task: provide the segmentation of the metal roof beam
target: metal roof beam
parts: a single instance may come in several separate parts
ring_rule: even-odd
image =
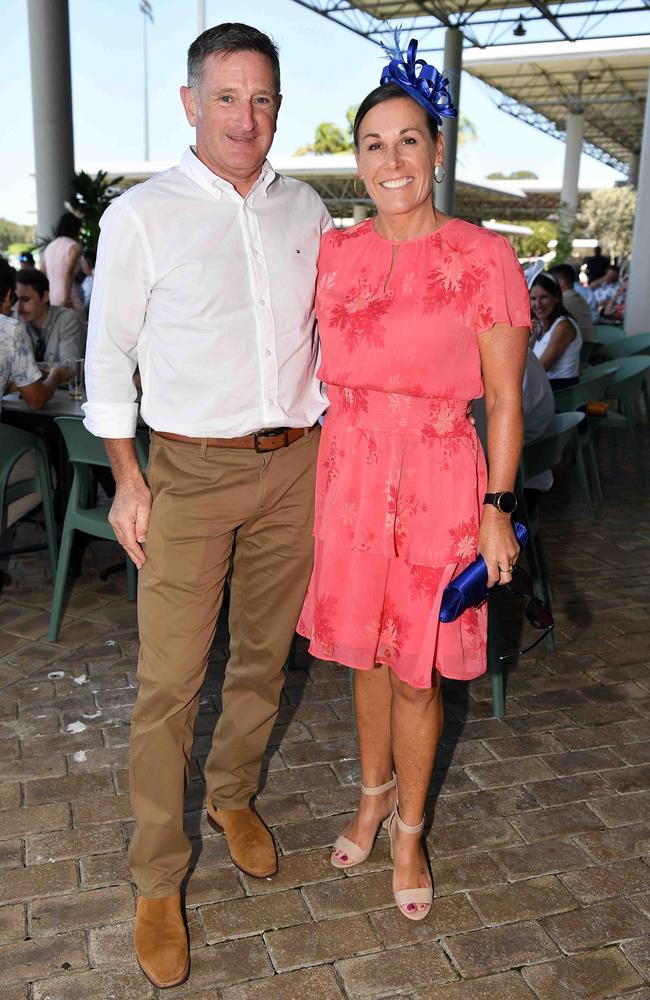
[[[572,42],[574,40],[565,30],[561,25],[557,17],[550,11],[542,0],[529,0],[529,3],[542,14],[544,18],[548,20],[565,39]]]

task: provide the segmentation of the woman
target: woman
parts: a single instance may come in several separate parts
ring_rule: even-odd
[[[49,283],[49,300],[52,305],[70,307],[83,311],[83,306],[75,280],[79,265],[82,248],[78,240],[82,222],[72,212],[64,212],[58,222],[55,232],[55,237],[46,247],[41,257],[41,270],[48,275]]]
[[[553,390],[564,388],[576,384],[578,380],[582,337],[577,323],[563,304],[562,290],[555,278],[548,274],[542,273],[534,281],[530,290],[530,302],[534,320],[532,328],[530,345],[534,353],[539,359],[546,372]]]
[[[387,819],[394,865],[393,888],[399,910],[411,920],[427,916],[432,900],[431,880],[420,839],[425,802],[443,719],[440,676],[467,680],[486,671],[486,609],[470,610],[454,623],[441,625],[438,620],[442,589],[479,551],[487,562],[490,584],[510,582],[518,550],[509,515],[489,504],[483,507],[487,478],[481,449],[466,413],[467,402],[485,391],[490,459],[489,492],[513,490],[522,439],[521,389],[527,349],[529,310],[526,282],[509,243],[504,238],[436,211],[432,197],[434,174],[441,171],[445,149],[437,128],[443,114],[453,114],[445,80],[415,57],[417,43],[412,41],[405,61],[400,52],[383,73],[382,84],[362,102],[353,125],[358,170],[377,209],[377,217],[348,230],[327,232],[320,251],[317,310],[322,347],[321,379],[328,385],[330,407],[325,421],[318,468],[315,565],[298,630],[310,638],[313,655],[354,667],[354,699],[361,760],[362,794],[356,816],[334,845],[332,864],[347,869],[368,857],[379,827]]]

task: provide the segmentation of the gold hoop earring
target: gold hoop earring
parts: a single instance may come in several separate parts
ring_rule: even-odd
[[[363,180],[360,176],[356,176],[354,180],[353,185],[353,190],[355,194],[358,198],[362,198],[367,196],[367,188]],[[357,190],[357,185],[360,180],[364,186],[365,192]]]
[[[441,184],[443,182],[445,175],[445,167],[444,163],[437,163],[434,168],[434,179],[437,184]]]

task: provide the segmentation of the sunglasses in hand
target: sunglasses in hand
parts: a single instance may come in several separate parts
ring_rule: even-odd
[[[524,611],[528,623],[534,628],[542,632],[532,644],[521,649],[498,657],[501,662],[527,653],[540,643],[554,628],[554,621],[550,608],[539,598],[535,595],[532,581],[529,575],[519,566],[514,565],[511,582],[499,587],[499,591],[506,591],[510,594],[517,597],[524,597],[528,599]],[[497,589],[495,587],[491,593]]]

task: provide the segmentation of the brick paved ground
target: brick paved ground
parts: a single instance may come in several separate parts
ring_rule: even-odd
[[[627,996],[649,1000],[650,948],[650,503],[639,499],[629,469],[610,465],[604,479],[608,502],[592,523],[581,518],[581,504],[557,505],[576,491],[573,481],[560,482],[557,500],[546,506],[546,534],[557,594],[558,651],[525,659],[510,674],[506,720],[491,719],[487,683],[446,686],[447,722],[430,804],[436,819],[427,839],[437,894],[430,919],[416,925],[400,917],[392,903],[387,842],[382,834],[370,860],[348,876],[330,867],[327,850],[356,802],[358,774],[346,671],[300,658],[301,669],[290,674],[258,807],[275,832],[282,855],[277,878],[260,882],[243,877],[228,863],[223,841],[204,824],[202,765],[216,718],[226,636],[219,634],[203,696],[187,803],[187,825],[195,845],[195,865],[186,890],[193,959],[191,980],[167,996],[206,1000],[371,998],[405,996],[420,1000],[552,1000]],[[0,996],[4,1000],[138,1000],[156,995],[135,965],[131,947],[134,895],[124,853],[132,827],[126,777],[128,722],[134,700],[137,645],[134,608],[126,601],[123,574],[101,583],[97,569],[115,560],[115,548],[102,542],[87,550],[57,645],[45,641],[51,584],[40,553],[3,564],[12,576],[0,603]]]

